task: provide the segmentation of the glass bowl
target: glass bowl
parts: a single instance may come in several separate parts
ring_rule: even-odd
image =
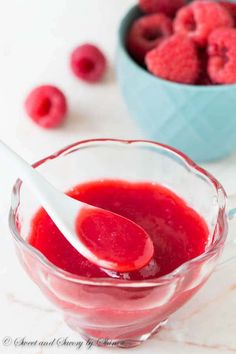
[[[12,201],[9,220],[11,233],[15,244],[18,257],[24,269],[45,295],[64,315],[65,320],[71,328],[81,334],[84,338],[91,339],[97,344],[106,346],[131,347],[138,345],[156,333],[172,314],[190,299],[206,281],[213,271],[221,254],[227,236],[226,195],[223,188],[218,181],[181,153],[174,149],[154,142],[144,141],[132,141],[105,139],[80,141],[36,163],[34,167],[56,187],[60,190],[67,191],[79,183],[102,179],[119,179],[133,181],[157,183],[166,186],[180,196],[205,219],[210,231],[209,241],[205,252],[198,257],[185,263],[169,274],[153,280],[139,281],[131,281],[115,279],[96,279],[73,275],[60,269],[47,260],[44,255],[27,243],[32,218],[40,206],[38,202],[25,184],[18,180],[13,188]]]

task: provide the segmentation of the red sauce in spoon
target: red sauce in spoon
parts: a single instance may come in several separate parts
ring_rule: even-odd
[[[99,260],[100,266],[120,272],[127,272],[139,269],[145,266],[152,258],[154,251],[153,242],[147,233],[137,224],[119,215],[100,209],[83,208],[76,220],[76,232],[82,242]],[[93,257],[89,259],[96,264],[96,259]]]

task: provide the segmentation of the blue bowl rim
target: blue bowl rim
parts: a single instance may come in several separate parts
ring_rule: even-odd
[[[124,34],[125,34],[124,28],[127,27],[127,21],[129,21],[131,15],[141,13],[140,8],[136,5],[131,7],[122,19],[119,27],[118,36],[118,40],[119,46],[126,57],[133,66],[143,75],[147,78],[156,82],[159,82],[160,84],[179,89],[186,89],[198,91],[207,91],[205,92],[215,91],[219,92],[234,88],[236,90],[236,84],[208,85],[210,86],[184,84],[173,82],[159,78],[153,75],[136,63],[129,54],[126,47],[125,42]]]

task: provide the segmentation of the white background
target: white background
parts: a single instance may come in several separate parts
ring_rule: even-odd
[[[1,122],[0,137],[22,154],[28,161],[32,162],[68,144],[80,139],[95,137],[142,138],[142,133],[134,124],[128,113],[118,89],[115,77],[115,54],[118,24],[121,18],[134,1],[127,0],[0,0],[0,118]],[[80,338],[65,326],[60,316],[44,298],[36,287],[23,272],[16,259],[7,225],[7,214],[10,197],[10,188],[17,174],[8,169],[2,159],[0,178],[0,294],[0,354],[15,353],[41,354],[63,352],[75,353],[76,349],[52,349],[2,347],[1,342],[4,336],[35,338],[49,340],[55,337],[68,337],[72,340]],[[229,353],[236,352],[236,261],[214,275],[209,282],[190,303],[173,316],[166,328],[159,336],[141,347],[129,351],[137,353],[157,352],[162,353]],[[68,99],[70,108],[67,123],[59,129],[52,131],[45,131],[33,124],[26,116],[23,109],[24,98],[31,88],[41,83],[51,83],[59,86],[65,93]],[[96,43],[104,50],[109,60],[109,69],[103,83],[91,86],[80,82],[71,74],[68,64],[70,51],[77,45],[88,41]],[[223,161],[205,166],[223,183],[228,193],[236,193],[236,154]],[[92,353],[102,353],[106,350],[93,348]]]

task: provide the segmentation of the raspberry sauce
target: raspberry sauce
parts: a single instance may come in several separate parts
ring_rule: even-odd
[[[60,268],[71,273],[89,278],[94,277],[100,278],[113,277],[131,280],[137,280],[152,279],[169,273],[185,262],[198,256],[205,251],[208,240],[209,231],[205,222],[199,214],[187,205],[184,201],[171,191],[161,185],[148,183],[137,183],[118,180],[103,180],[81,184],[75,187],[68,193],[71,197],[98,207],[106,209],[129,219],[142,227],[150,236],[154,245],[154,255],[149,264],[141,269],[129,272],[118,273],[100,268],[86,259],[76,251],[64,237],[44,210],[40,209],[33,218],[31,230],[28,240],[30,244],[44,254],[48,260]],[[130,253],[136,252],[136,241],[134,236],[133,242],[130,248]]]
[[[118,272],[128,272],[140,269],[146,266],[152,258],[154,253],[154,248],[153,243],[148,233],[138,225],[130,220],[119,215],[103,209],[97,208],[91,208],[90,206],[81,209],[76,219],[75,226],[76,233],[82,244],[92,253],[84,256],[90,261],[103,268]],[[135,248],[132,246],[135,238]]]

